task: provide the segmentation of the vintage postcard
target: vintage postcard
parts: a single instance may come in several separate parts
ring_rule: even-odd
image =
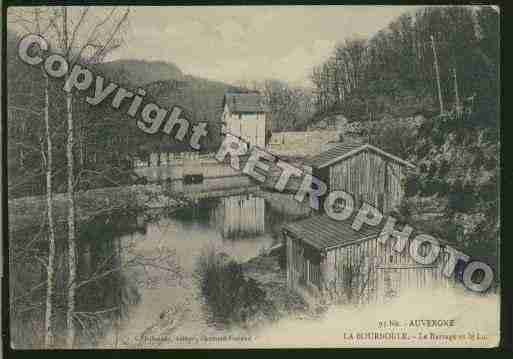
[[[3,125],[7,135],[8,238],[9,288],[8,305],[10,346],[15,349],[109,349],[377,347],[497,347],[500,340],[499,193],[500,7],[484,6],[165,6],[100,7],[96,6],[6,7],[7,116]]]

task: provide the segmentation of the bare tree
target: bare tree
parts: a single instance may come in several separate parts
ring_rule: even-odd
[[[45,334],[45,347],[52,347],[54,340],[53,311],[52,298],[54,290],[55,252],[55,237],[53,211],[52,175],[53,167],[52,161],[53,159],[52,153],[53,149],[49,113],[50,106],[49,97],[49,88],[50,88],[48,76],[45,71],[42,71],[44,79],[43,91],[44,95],[43,111],[42,111],[45,130],[46,152],[41,140],[41,155],[44,167],[46,180],[46,195],[48,234],[48,257],[47,262],[43,264],[46,269],[47,276],[46,281]],[[38,7],[27,10],[22,9],[14,13],[15,23],[28,33],[33,33],[44,36],[48,30],[51,21],[48,11]]]
[[[71,7],[63,6],[51,9],[52,15],[50,24],[52,32],[50,40],[55,44],[55,48],[66,58],[70,69],[76,64],[93,64],[101,62],[107,54],[119,47],[122,43],[123,28],[127,23],[130,8],[121,8],[113,7],[109,9],[85,7]],[[74,142],[74,125],[73,94],[70,90],[66,95],[67,140],[66,145],[67,171],[68,231],[68,283],[67,328],[67,338],[66,343],[69,348],[73,347],[75,335],[74,317],[77,273],[76,264],[76,236],[74,186],[74,170],[75,164],[73,152]],[[69,82],[69,74],[64,80]]]
[[[305,119],[308,115],[308,104],[310,100],[308,96],[302,88],[294,87],[283,81],[273,80],[266,80],[263,84],[262,91],[271,111],[271,122],[273,130],[289,130],[296,129],[300,124],[299,122]]]

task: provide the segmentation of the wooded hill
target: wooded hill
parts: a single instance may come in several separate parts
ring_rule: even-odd
[[[158,61],[132,60],[117,60],[115,61],[107,62],[96,65],[96,68],[105,73],[109,74],[119,82],[120,84],[134,86],[144,86],[155,81],[178,80],[182,80],[185,76],[175,63]]]
[[[136,155],[145,158],[151,152],[161,149],[178,152],[190,150],[187,140],[180,142],[165,134],[147,135],[137,128],[135,120],[126,115],[127,107],[113,110],[108,99],[97,107],[87,104],[84,97],[91,94],[94,85],[89,90],[74,97],[76,143],[74,149],[78,163],[77,170],[79,188],[91,188],[129,183],[131,177],[126,175],[129,159]],[[17,55],[17,37],[12,33],[8,33],[7,49],[8,87],[8,140],[9,196],[14,197],[41,194],[45,183],[44,179],[41,142],[44,131],[42,116],[44,93],[43,88],[44,78],[40,69],[23,63]],[[186,75],[173,63],[153,62],[138,60],[121,60],[90,66],[91,70],[129,90],[144,88],[147,94],[144,103],[153,102],[169,110],[175,105],[181,106],[192,123],[200,121],[209,121],[209,135],[202,140],[202,151],[210,151],[216,149],[220,142],[220,119],[222,101],[225,91],[237,91],[241,89],[223,83]],[[62,80],[50,79],[50,123],[54,145],[53,153],[56,171],[53,182],[57,193],[64,190],[65,170],[65,104]]]
[[[442,7],[426,7],[416,11],[403,14],[371,38],[353,38],[337,45],[328,59],[313,70],[311,78],[315,88],[317,115],[313,120],[322,119],[326,114],[341,113],[351,121],[377,120],[388,117],[407,117],[419,112],[429,115],[440,112],[436,78],[435,53],[440,76],[441,93],[445,112],[455,108],[458,96],[461,105],[473,105],[479,113],[481,123],[492,127],[496,126],[499,90],[498,77],[499,55],[499,16],[497,10],[487,6],[448,6]]]

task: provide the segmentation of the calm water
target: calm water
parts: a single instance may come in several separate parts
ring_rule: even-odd
[[[303,217],[309,213],[307,207],[284,195],[263,193],[258,195],[248,195],[202,200],[187,208],[183,208],[169,214],[150,212],[135,214],[112,214],[98,218],[81,227],[79,246],[79,283],[100,275],[100,279],[86,283],[80,287],[77,297],[77,326],[80,332],[78,344],[83,347],[194,346],[193,337],[227,334],[229,329],[217,327],[211,320],[209,312],[200,295],[195,274],[196,260],[203,252],[213,248],[240,261],[246,261],[279,242],[280,227],[286,222]],[[141,341],[141,336],[163,335],[161,315],[169,310],[174,310],[180,318],[180,323],[171,336],[184,338],[182,342],[168,342],[162,345]],[[42,312],[34,311],[17,315],[19,341],[21,346],[26,346],[27,328],[20,323],[41,321]],[[64,248],[59,249],[58,272],[65,272]],[[44,280],[44,272],[34,271],[29,282]],[[64,310],[62,308],[57,320],[62,323]],[[242,329],[230,328],[236,334],[244,333]],[[26,272],[26,268],[16,268],[17,272]],[[57,281],[64,283],[66,279],[62,275]],[[109,269],[112,273],[102,277]],[[38,331],[32,324],[31,331]],[[31,345],[38,345],[36,338]]]

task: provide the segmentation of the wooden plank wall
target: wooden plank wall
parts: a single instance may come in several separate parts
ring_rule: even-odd
[[[453,281],[445,277],[442,273],[448,259],[448,254],[443,248],[438,258],[432,265],[426,266],[420,265],[414,261],[409,252],[409,243],[402,253],[397,253],[392,247],[395,241],[390,239],[386,244],[381,244],[375,238],[353,245],[338,248],[328,251],[321,265],[323,269],[323,287],[327,290],[329,297],[358,302],[366,302],[373,301],[382,302],[391,297],[399,295],[406,290],[420,288],[432,289],[447,288],[453,286]]]
[[[404,194],[402,182],[404,175],[404,170],[403,166],[382,156],[371,151],[364,151],[330,167],[329,186],[330,191],[339,190],[343,190],[353,195],[359,207],[360,199],[381,209],[386,213],[400,204]],[[383,196],[381,200],[380,194]]]
[[[291,236],[285,235],[286,242],[287,258],[287,277],[288,283],[290,288],[294,288],[298,284],[299,278],[300,268],[298,271],[299,262],[298,253],[298,249],[296,245],[297,241],[292,238]]]
[[[306,248],[306,245],[301,241],[290,236],[285,236],[287,256],[287,278],[289,287],[293,288],[299,285],[309,289],[320,289],[322,278],[320,264],[305,256],[305,252],[312,248]]]
[[[368,240],[358,244],[334,249],[327,252],[322,264],[324,288],[332,299],[352,300],[358,298],[358,302],[371,293],[375,293],[376,283],[376,279],[372,262],[378,255],[378,247],[375,240]]]

